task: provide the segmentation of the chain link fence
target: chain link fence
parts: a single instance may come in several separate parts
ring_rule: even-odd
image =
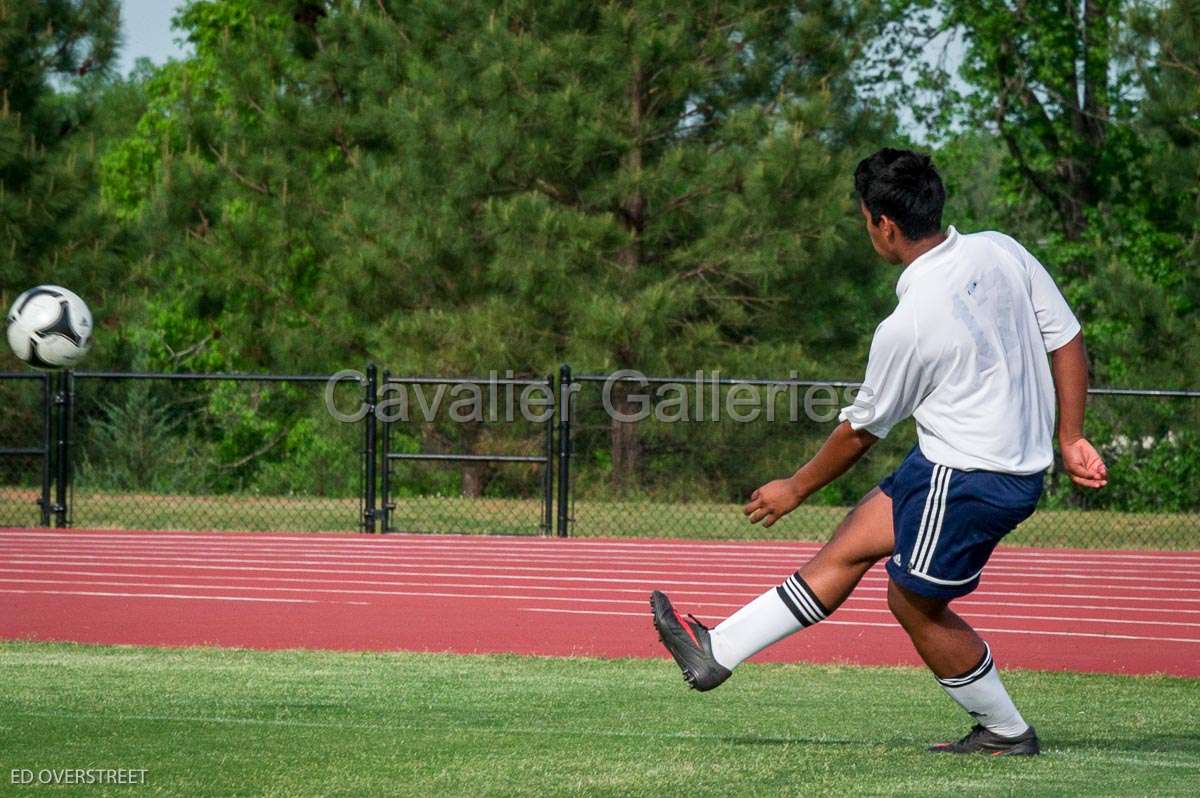
[[[363,513],[363,442],[361,425],[339,423],[326,409],[324,397],[328,376],[236,375],[140,375],[83,372],[75,374],[72,401],[71,525],[87,528],[222,530],[346,531],[359,530]],[[355,381],[344,381],[335,390],[339,401],[362,402],[363,386]]]
[[[852,383],[688,378],[652,378],[579,375],[572,405],[571,534],[579,536],[624,535],[701,538],[762,538],[824,541],[856,501],[898,465],[916,441],[913,424],[900,425],[847,474],[769,529],[750,525],[740,510],[750,493],[766,481],[790,474],[814,454],[834,427],[838,407],[851,403]],[[1200,549],[1200,393],[1096,390],[1090,398],[1087,429],[1090,440],[1102,450],[1110,469],[1110,484],[1102,491],[1078,490],[1055,465],[1048,473],[1040,510],[1005,541],[1010,545],[1127,548]],[[614,418],[610,408],[630,420]]]
[[[768,530],[748,524],[740,510],[748,495],[764,481],[791,473],[820,447],[855,388],[852,383],[695,378],[675,379],[588,375],[560,381],[557,404],[552,379],[385,377],[377,392],[371,368],[331,382],[326,375],[181,375],[80,372],[69,378],[30,373],[0,374],[0,525],[182,530],[356,531],[360,529],[410,532],[719,538],[827,539],[852,504],[898,464],[916,441],[912,425],[901,425],[842,478]],[[1110,465],[1110,483],[1103,491],[1080,491],[1055,467],[1049,471],[1040,510],[1006,540],[1013,545],[1200,550],[1200,392],[1095,389],[1090,399],[1087,431]]]

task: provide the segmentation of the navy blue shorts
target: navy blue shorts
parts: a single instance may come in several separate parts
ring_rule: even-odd
[[[981,470],[963,471],[932,463],[915,447],[899,467],[879,484],[880,490],[892,499],[895,549],[886,567],[890,577],[902,587],[925,597],[950,599],[968,594],[978,586],[980,575],[997,542],[1032,514],[1043,489],[1043,474],[1015,475]]]

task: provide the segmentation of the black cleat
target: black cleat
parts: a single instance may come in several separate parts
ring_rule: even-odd
[[[674,610],[667,596],[658,590],[651,593],[650,604],[652,608],[654,625],[658,632],[660,640],[678,664],[689,686],[699,691],[706,691],[717,687],[732,675],[730,670],[720,665],[713,656],[708,628],[692,616],[686,619]]]
[[[1025,732],[1015,737],[1003,737],[987,729],[981,725],[976,725],[966,736],[955,742],[940,743],[929,747],[928,751],[936,753],[966,754],[985,753],[994,756],[1034,756],[1040,753],[1039,741],[1034,729],[1031,725]]]

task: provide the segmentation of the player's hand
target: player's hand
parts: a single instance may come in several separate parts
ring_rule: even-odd
[[[1072,442],[1060,441],[1060,449],[1065,471],[1074,483],[1082,487],[1097,489],[1106,486],[1108,474],[1106,465],[1098,452],[1085,438],[1080,438]]]
[[[793,510],[802,503],[803,497],[790,479],[777,479],[762,486],[752,493],[750,502],[746,504],[743,511],[748,517],[751,523],[762,523],[764,527],[770,527],[780,518]]]

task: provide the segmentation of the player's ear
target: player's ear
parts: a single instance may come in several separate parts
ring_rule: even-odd
[[[889,243],[894,242],[897,229],[895,224],[887,214],[881,214],[880,220],[878,226],[880,231]]]

